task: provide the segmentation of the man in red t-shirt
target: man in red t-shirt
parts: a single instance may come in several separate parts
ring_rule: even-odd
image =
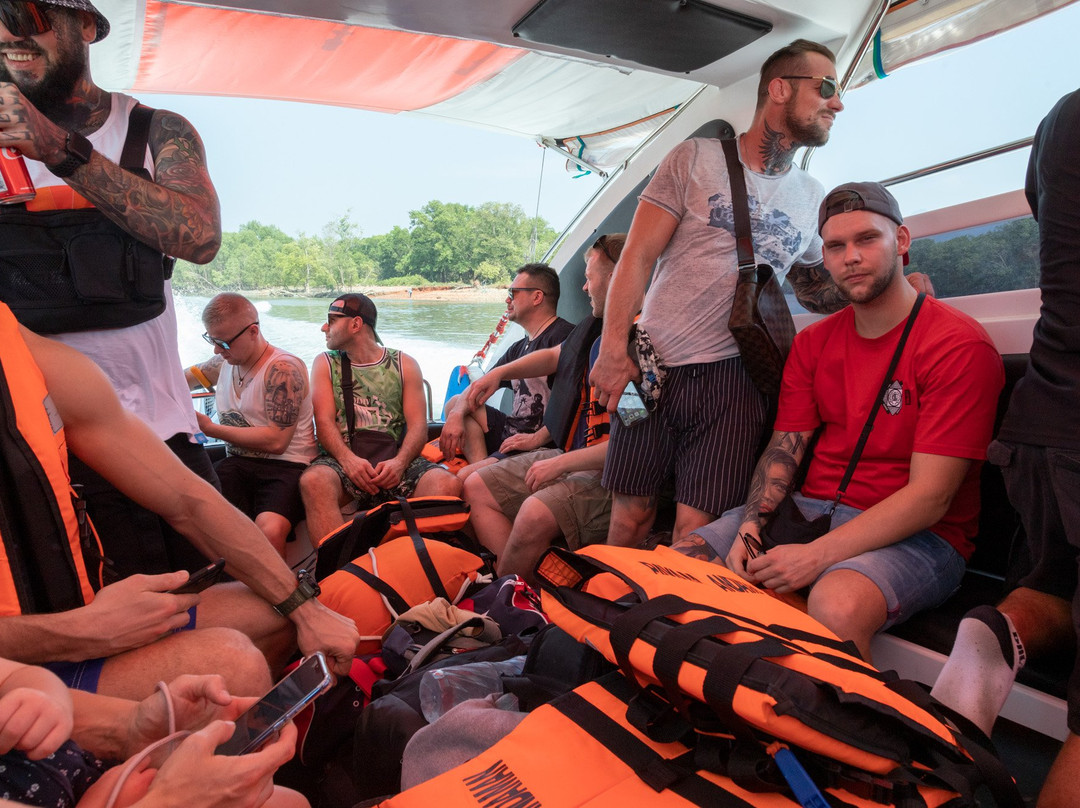
[[[986,333],[974,320],[935,299],[924,299],[880,401],[877,396],[918,295],[902,272],[911,239],[894,197],[878,183],[847,183],[827,195],[818,213],[826,268],[851,305],[801,331],[787,361],[773,437],[752,475],[747,505],[731,511],[676,545],[681,551],[719,561],[752,582],[783,594],[809,587],[808,612],[843,639],[854,641],[866,659],[873,634],[943,600],[959,585],[977,526],[980,466],[991,438],[996,404],[1004,379],[1001,359]],[[820,429],[804,484],[792,499],[808,520],[833,511],[828,532],[807,544],[781,544],[750,555],[767,531],[778,485],[788,491],[813,434]],[[872,407],[881,406],[850,481],[834,510],[841,482]]]

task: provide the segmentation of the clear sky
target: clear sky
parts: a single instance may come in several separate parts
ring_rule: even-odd
[[[382,234],[397,225],[408,226],[408,213],[433,199],[477,205],[487,201],[511,202],[534,214],[540,189],[539,214],[560,231],[601,185],[593,175],[574,179],[556,155],[527,140],[423,119],[324,106],[242,99],[146,95],[145,102],[184,114],[198,128],[206,145],[211,173],[221,197],[224,229],[231,232],[250,219],[276,225],[290,235],[319,233],[326,223],[348,213],[366,235]],[[899,71],[845,97],[847,109],[838,117],[830,144],[815,154],[809,170],[828,187],[847,180],[877,179],[1029,135],[1057,99],[1080,84],[1071,56],[1080,32],[1080,2],[992,39]],[[1026,150],[986,166],[894,189],[906,213],[1022,187]]]

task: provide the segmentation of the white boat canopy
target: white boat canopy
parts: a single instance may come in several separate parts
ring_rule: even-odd
[[[641,146],[684,104],[708,84],[723,88],[754,75],[764,56],[795,38],[806,37],[829,44],[848,65],[885,0],[777,0],[769,3],[742,0],[426,0],[96,0],[112,27],[111,35],[91,49],[94,79],[105,88],[130,92],[228,96],[301,101],[436,118],[530,138],[571,157],[574,170],[611,171]],[[907,0],[892,4],[880,37],[854,74],[860,84],[922,57],[1018,24],[1073,0]]]

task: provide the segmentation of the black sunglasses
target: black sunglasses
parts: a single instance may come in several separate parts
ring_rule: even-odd
[[[254,325],[258,325],[258,320],[247,325],[239,332],[231,338],[227,340],[223,340],[210,336],[207,332],[202,334],[203,338],[208,344],[219,347],[223,350],[230,350],[230,346],[249,329]]]
[[[0,0],[0,22],[14,36],[26,38],[46,33],[52,30],[52,26],[43,8],[32,2],[26,2],[18,0]]]
[[[747,532],[742,532],[740,537],[748,553],[749,558],[753,559],[760,555],[765,555],[765,549],[761,543],[751,534]]]
[[[780,78],[788,80],[796,79],[815,80],[820,81],[819,90],[820,94],[823,99],[827,99],[831,98],[839,92],[838,80],[828,77],[800,76],[790,75],[788,76],[781,76]]]
[[[513,295],[518,292],[528,292],[539,291],[544,292],[544,290],[538,287],[510,287],[508,290],[508,300],[512,299]]]
[[[591,249],[600,249],[603,253],[613,264],[617,264],[617,259],[609,250],[607,244],[608,237],[606,234],[599,237],[592,245]]]

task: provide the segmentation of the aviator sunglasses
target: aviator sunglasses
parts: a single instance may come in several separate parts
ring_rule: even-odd
[[[836,79],[824,77],[788,75],[779,77],[786,80],[800,79],[820,81],[819,90],[820,94],[823,99],[827,99],[831,98],[838,93],[838,84]]]
[[[51,24],[43,8],[33,2],[26,2],[22,0],[0,0],[0,22],[14,36],[26,38],[43,34],[52,30]]]

